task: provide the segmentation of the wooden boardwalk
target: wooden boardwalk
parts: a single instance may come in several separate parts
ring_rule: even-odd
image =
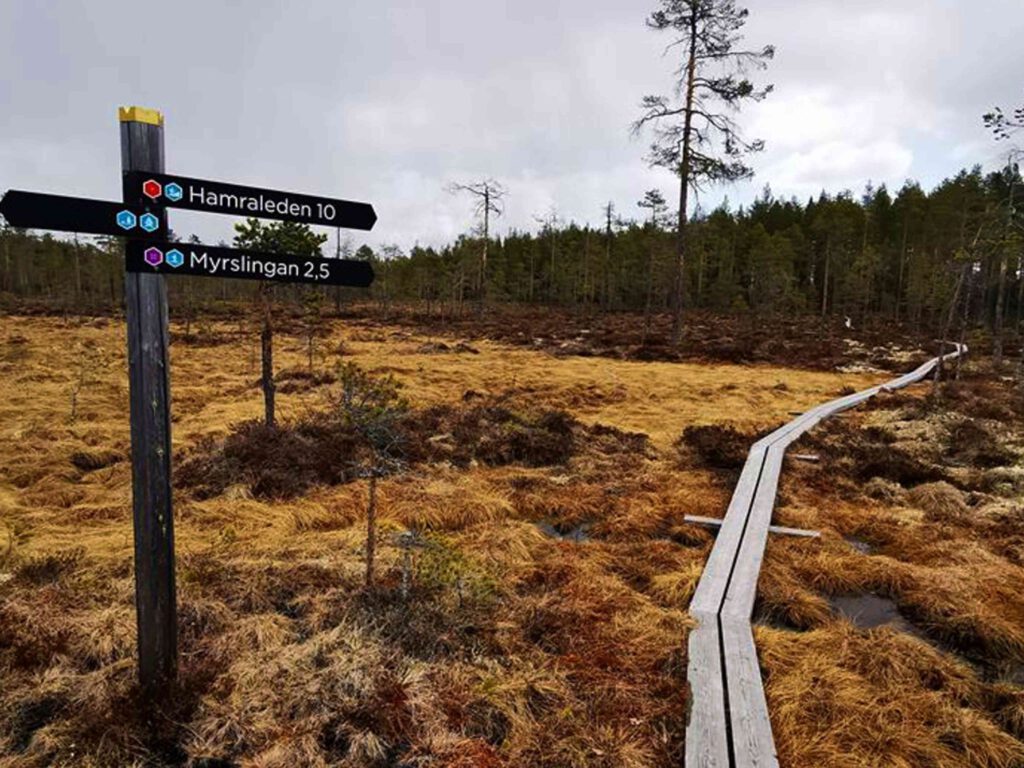
[[[932,373],[940,358],[934,358],[915,370],[890,382],[817,406],[753,444],[688,610],[698,624],[689,635],[688,681],[692,700],[686,735],[686,765],[690,768],[762,768],[778,764],[751,624],[758,577],[770,528],[784,455],[788,446],[824,419],[858,405],[882,391],[893,391],[920,381]],[[966,347],[956,345],[957,350],[942,357],[949,361],[966,352]]]

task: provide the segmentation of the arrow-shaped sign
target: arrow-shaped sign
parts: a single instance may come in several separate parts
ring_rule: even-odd
[[[22,228],[55,230],[93,234],[147,238],[167,238],[159,208],[152,213],[141,207],[127,206],[121,203],[16,190],[9,190],[0,201],[0,213],[11,226]]]
[[[307,283],[359,287],[367,287],[373,282],[374,274],[371,264],[366,261],[276,254],[249,250],[171,242],[145,243],[129,240],[126,250],[126,271],[131,272],[181,274],[208,277],[265,280],[286,283]]]
[[[185,209],[251,217],[293,221],[336,227],[366,230],[372,229],[377,217],[371,204],[232,184],[222,182],[165,174],[130,172],[124,175],[124,200],[141,205],[153,204]]]

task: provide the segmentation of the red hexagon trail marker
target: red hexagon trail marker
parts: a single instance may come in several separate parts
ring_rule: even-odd
[[[160,196],[162,192],[162,187],[160,183],[154,180],[150,179],[143,183],[143,193],[148,197],[154,200]]]

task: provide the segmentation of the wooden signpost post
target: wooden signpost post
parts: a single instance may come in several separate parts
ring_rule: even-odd
[[[11,190],[0,201],[0,212],[12,226],[129,237],[126,244],[125,303],[128,351],[138,666],[140,685],[147,695],[160,698],[177,675],[177,639],[174,534],[170,465],[171,456],[167,297],[164,274],[368,287],[374,279],[372,266],[366,261],[295,256],[167,241],[166,207],[368,230],[373,227],[377,215],[369,204],[165,174],[163,118],[159,111],[137,107],[119,108],[123,202],[119,203]]]
[[[125,273],[125,307],[128,343],[133,512],[138,659],[140,682],[147,695],[160,695],[177,673],[177,640],[174,535],[170,468],[171,462],[170,407],[168,342],[168,317],[165,281],[154,274]],[[138,170],[161,172],[164,168],[163,118],[157,111],[128,108],[119,110],[122,172]]]

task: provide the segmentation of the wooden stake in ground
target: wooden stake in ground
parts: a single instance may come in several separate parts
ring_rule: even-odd
[[[275,428],[275,393],[276,389],[273,370],[273,332],[272,309],[272,285],[264,282],[260,287],[262,318],[262,325],[260,338],[261,346],[261,387],[264,397],[265,425],[270,428]]]
[[[168,320],[165,278],[159,274],[125,273],[125,299],[128,346],[135,572],[139,677],[145,694],[158,697],[177,675],[177,649],[173,519],[170,474],[171,444],[169,408]],[[122,171],[164,171],[163,117],[158,111],[136,107],[119,109]]]

